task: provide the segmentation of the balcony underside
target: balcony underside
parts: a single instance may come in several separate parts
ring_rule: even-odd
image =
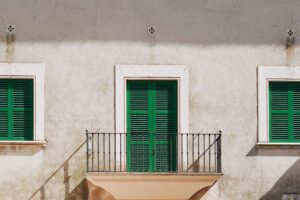
[[[218,173],[214,174],[179,174],[181,173],[173,174],[143,174],[121,173],[87,173],[87,178],[89,193],[89,200],[195,200],[201,198],[206,192],[222,175]]]

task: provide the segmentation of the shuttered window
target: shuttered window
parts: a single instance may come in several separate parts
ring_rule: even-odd
[[[29,79],[0,79],[0,140],[33,140],[33,80]]]
[[[300,83],[296,82],[269,82],[269,122],[270,142],[292,142],[296,143],[300,142]]]
[[[139,172],[165,172],[176,171],[176,162],[177,120],[177,81],[127,81],[127,132],[129,133],[127,139],[127,165],[128,171]]]

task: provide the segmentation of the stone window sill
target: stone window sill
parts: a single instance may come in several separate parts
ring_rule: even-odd
[[[300,143],[256,143],[256,147],[258,148],[265,149],[300,149]]]
[[[47,143],[46,141],[0,141],[0,148],[3,147],[39,147],[41,148],[46,147]]]

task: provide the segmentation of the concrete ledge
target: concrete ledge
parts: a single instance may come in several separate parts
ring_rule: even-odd
[[[300,149],[300,143],[257,143],[256,146],[257,148],[266,149]]]
[[[19,147],[44,147],[48,144],[47,143],[46,141],[0,141],[0,148],[3,147],[14,147],[12,146]]]
[[[110,199],[117,200],[181,200],[187,200],[189,199],[202,189],[211,187],[223,174],[152,174],[112,173],[87,173],[86,177],[89,183],[89,199],[92,200],[96,199],[101,200],[103,196],[107,197],[110,196]]]

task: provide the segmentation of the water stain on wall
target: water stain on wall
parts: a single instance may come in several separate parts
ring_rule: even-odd
[[[293,65],[294,61],[294,45],[286,45],[286,62],[288,66],[289,66]]]
[[[5,58],[5,62],[9,62],[8,63],[12,62],[14,56],[15,46],[15,35],[11,33],[7,33],[6,36],[6,45]]]

